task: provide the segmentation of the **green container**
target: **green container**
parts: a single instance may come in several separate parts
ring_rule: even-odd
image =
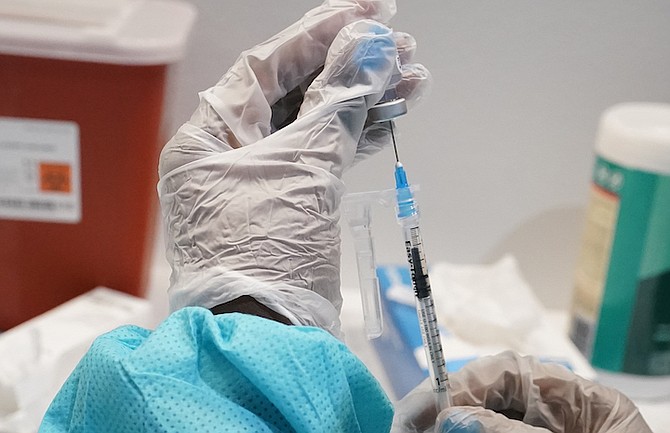
[[[618,105],[606,111],[602,116],[596,146],[596,158],[585,228],[576,270],[570,333],[572,340],[597,369],[647,376],[670,376],[670,105],[634,103]]]

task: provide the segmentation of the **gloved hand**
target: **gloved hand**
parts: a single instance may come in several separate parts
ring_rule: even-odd
[[[215,86],[200,94],[200,105],[192,116],[161,151],[159,192],[166,233],[168,261],[173,265],[169,295],[172,310],[194,305],[209,308],[248,294],[296,324],[319,326],[338,336],[341,301],[339,277],[339,206],[344,189],[341,176],[359,157],[376,152],[389,141],[387,126],[366,123],[367,110],[379,100],[389,82],[398,53],[402,64],[408,61],[416,46],[410,35],[394,33],[383,24],[396,12],[394,0],[331,0],[306,14],[300,21],[269,40],[245,52]],[[403,81],[396,87],[400,96],[416,100],[430,76],[421,65],[403,65]],[[304,85],[322,68],[306,90],[303,100],[288,100],[292,90]],[[293,103],[298,118],[291,122],[286,113]],[[289,124],[277,131],[280,122]]]
[[[436,432],[441,433],[500,433],[515,432],[610,433],[621,432],[652,433],[633,402],[617,391],[584,379],[557,364],[543,364],[531,357],[522,357],[511,352],[505,352],[498,355],[475,360],[450,376],[451,389],[454,406],[437,414],[432,391],[428,382],[424,382],[411,392],[397,404],[392,433]]]

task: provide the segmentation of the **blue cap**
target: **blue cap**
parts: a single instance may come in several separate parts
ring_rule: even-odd
[[[397,161],[395,171],[396,194],[398,207],[398,218],[405,218],[417,214],[417,211],[412,192],[408,182],[406,173],[401,163]]]

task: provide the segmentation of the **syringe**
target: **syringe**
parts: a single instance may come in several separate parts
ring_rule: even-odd
[[[395,167],[395,179],[397,203],[397,220],[402,228],[408,261],[410,265],[411,278],[416,300],[417,313],[426,357],[433,390],[435,395],[438,412],[452,405],[447,369],[441,343],[438,323],[435,311],[427,269],[426,260],[419,225],[419,217],[416,203],[403,166],[399,161],[392,121],[389,122],[396,160]]]
[[[452,406],[447,369],[441,343],[439,329],[428,276],[425,255],[419,225],[419,216],[412,190],[408,182],[405,170],[399,160],[394,130],[393,119],[403,115],[407,112],[407,105],[404,98],[398,97],[395,87],[401,78],[400,62],[397,58],[397,70],[391,80],[391,84],[378,104],[371,108],[368,113],[368,119],[374,123],[388,123],[396,160],[395,167],[395,178],[397,206],[397,220],[402,228],[408,260],[410,267],[412,284],[415,293],[417,313],[426,357],[433,390],[435,394],[437,412]]]

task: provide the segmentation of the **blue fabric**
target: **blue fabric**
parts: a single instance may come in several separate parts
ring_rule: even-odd
[[[174,313],[153,332],[139,327],[125,326],[97,338],[52,403],[40,427],[40,433],[65,432],[326,432],[389,432],[393,413],[392,406],[378,383],[362,363],[337,339],[317,328],[288,326],[260,318],[241,314],[213,315],[203,308],[185,308]]]

